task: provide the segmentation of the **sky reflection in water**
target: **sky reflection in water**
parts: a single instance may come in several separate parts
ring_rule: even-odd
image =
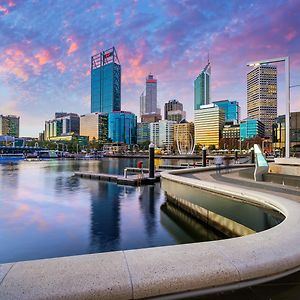
[[[161,210],[161,205],[165,202],[165,197],[158,184],[154,186],[138,187],[119,186],[112,183],[77,178],[72,175],[75,170],[117,173],[121,174],[125,166],[136,166],[137,160],[119,159],[104,159],[100,161],[55,161],[21,162],[14,164],[0,164],[0,263],[24,260],[119,250],[185,243],[220,238],[203,228],[199,231],[199,224],[193,220],[189,220],[173,211]]]

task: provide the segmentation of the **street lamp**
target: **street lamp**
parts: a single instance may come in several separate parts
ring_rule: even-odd
[[[247,64],[247,66],[254,66],[254,67],[271,63],[284,62],[285,64],[285,90],[286,106],[285,121],[286,125],[285,142],[285,158],[289,158],[290,156],[290,86],[290,65],[289,56],[285,57],[263,60],[250,63]]]

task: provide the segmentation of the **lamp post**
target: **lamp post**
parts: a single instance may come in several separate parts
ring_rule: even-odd
[[[284,62],[285,64],[285,91],[286,105],[285,122],[286,126],[285,137],[285,158],[289,158],[290,156],[290,65],[289,56],[285,57],[278,58],[270,59],[269,59],[253,62],[247,64],[247,66],[254,66],[254,67],[271,63]]]

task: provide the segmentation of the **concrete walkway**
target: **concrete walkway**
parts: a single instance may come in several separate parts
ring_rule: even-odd
[[[244,169],[231,169],[227,174],[225,170],[221,170],[221,174],[218,174],[214,171],[210,171],[198,173],[193,173],[182,175],[182,176],[201,180],[208,181],[223,183],[227,185],[235,187],[238,186],[261,192],[266,192],[278,196],[282,197],[287,198],[294,201],[300,202],[300,192],[299,188],[267,182],[256,182],[253,180],[239,177],[239,171]]]
[[[300,271],[293,274],[267,283],[266,283],[237,290],[196,297],[189,299],[213,300],[227,300],[252,299],[293,300],[299,299],[300,291]],[[254,190],[267,192],[274,195],[284,197],[294,201],[300,202],[300,190],[297,188],[289,186],[285,186],[268,182],[256,182],[252,180],[239,177],[239,170],[231,170],[228,174],[224,169],[220,175],[216,174],[215,171],[211,171],[184,175],[186,177],[209,181],[224,183],[231,186],[239,186],[248,187]]]

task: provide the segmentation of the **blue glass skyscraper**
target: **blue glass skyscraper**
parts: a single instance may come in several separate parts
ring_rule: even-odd
[[[114,47],[113,47],[91,57],[91,112],[100,112],[109,113],[116,110],[117,111],[121,109],[121,66],[118,58],[117,53]]]
[[[115,111],[108,114],[108,135],[109,139],[113,142],[120,143],[124,143],[128,145],[137,144],[137,119],[136,115],[130,112],[124,111]]]
[[[214,101],[213,103],[217,105],[219,107],[224,110],[225,116],[225,122],[233,122],[234,124],[238,124],[240,119],[240,107],[238,101],[234,100],[230,101],[231,100],[221,100],[219,101]]]

